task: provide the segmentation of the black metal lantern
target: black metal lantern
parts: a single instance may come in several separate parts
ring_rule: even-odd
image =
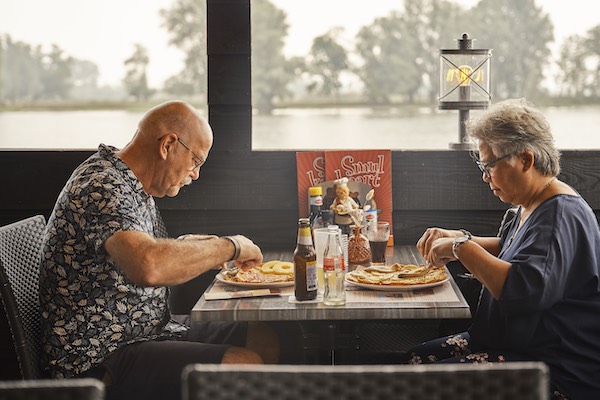
[[[488,108],[491,100],[490,87],[491,49],[472,49],[473,39],[469,38],[468,33],[463,33],[462,38],[458,40],[458,49],[440,49],[440,83],[439,110],[459,110],[459,143],[450,143],[450,149],[470,149],[471,147],[466,140],[466,133],[465,122],[469,117],[470,110],[482,110]]]

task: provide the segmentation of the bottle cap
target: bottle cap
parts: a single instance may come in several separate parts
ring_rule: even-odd
[[[309,195],[312,196],[318,196],[322,195],[322,187],[318,186],[314,186],[316,187],[309,187]]]

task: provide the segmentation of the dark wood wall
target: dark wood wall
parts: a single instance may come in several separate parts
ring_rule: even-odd
[[[296,237],[297,209],[295,152],[253,152],[249,150],[215,149],[201,170],[200,179],[190,186],[183,189],[178,197],[157,200],[170,233],[176,235],[192,232],[207,232],[221,234],[244,233],[264,248],[293,249]],[[427,226],[463,227],[479,234],[495,234],[501,217],[507,206],[492,195],[468,153],[463,151],[394,151],[392,155],[394,220],[394,231],[397,243],[414,243]],[[87,151],[0,151],[0,162],[3,187],[0,199],[0,226],[37,213],[48,216],[63,185],[75,167],[93,152]],[[561,179],[575,187],[598,213],[600,209],[600,151],[563,151]],[[235,129],[215,129],[215,138],[234,142]]]

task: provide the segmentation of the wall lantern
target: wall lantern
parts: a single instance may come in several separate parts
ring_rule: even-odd
[[[468,33],[463,33],[462,38],[458,40],[458,49],[440,49],[440,83],[439,110],[459,110],[459,142],[450,144],[450,149],[472,149],[471,145],[467,142],[465,122],[469,117],[469,110],[483,110],[488,108],[491,100],[490,85],[491,49],[472,49],[473,39],[469,38]]]

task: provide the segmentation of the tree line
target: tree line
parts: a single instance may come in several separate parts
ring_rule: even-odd
[[[571,102],[597,102],[600,98],[600,24],[584,34],[569,37],[561,45],[557,60],[553,60],[550,47],[554,41],[553,26],[546,13],[531,0],[481,0],[469,10],[449,0],[405,0],[402,8],[362,26],[350,44],[344,40],[344,27],[334,27],[314,38],[308,55],[285,57],[284,48],[289,27],[286,13],[268,0],[252,0],[252,91],[253,105],[259,112],[267,114],[278,106],[318,100],[328,104],[341,104],[351,102],[380,105],[415,103],[435,104],[438,94],[439,48],[456,48],[456,41],[465,30],[475,39],[475,48],[492,48],[492,93],[494,100],[512,97],[526,97],[537,101],[551,99]],[[107,95],[98,86],[99,72],[97,64],[67,55],[57,44],[45,53],[40,47],[13,40],[6,34],[0,36],[0,104],[23,103],[46,100],[93,99]],[[206,91],[207,60],[205,31],[199,28],[206,24],[206,5],[204,0],[176,0],[170,8],[160,10],[162,26],[168,32],[169,44],[179,49],[184,55],[182,70],[166,80],[160,88],[149,88],[146,72],[151,61],[146,48],[136,43],[131,56],[123,61],[123,90],[119,95],[135,101],[146,101],[159,92],[181,97],[203,95]],[[544,73],[548,65],[555,65],[552,88],[544,85]]]

